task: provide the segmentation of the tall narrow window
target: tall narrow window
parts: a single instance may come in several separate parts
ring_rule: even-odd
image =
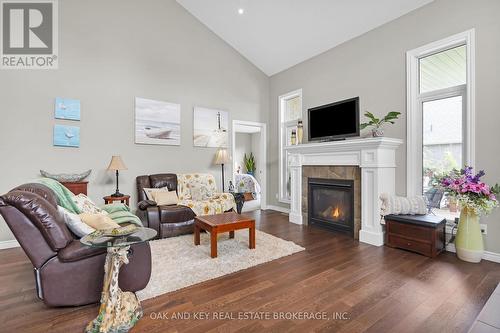
[[[408,103],[408,149],[407,153],[408,173],[408,194],[425,194],[429,200],[429,210],[433,213],[451,220],[458,217],[459,213],[455,202],[433,186],[440,177],[454,169],[462,168],[466,164],[473,164],[473,106],[469,96],[471,89],[470,70],[471,72],[470,60],[473,31],[451,37],[445,40],[408,52],[408,86],[409,90]]]
[[[454,169],[459,169],[464,165],[465,145],[463,141],[466,91],[466,46],[462,45],[419,59],[420,94],[418,98],[422,116],[422,193],[428,197],[430,208],[434,213],[453,219],[459,215],[456,204],[452,198],[448,198],[443,194],[432,188],[438,178]]]
[[[279,97],[279,129],[280,133],[279,170],[279,201],[289,203],[290,201],[290,177],[288,155],[285,149],[287,146],[291,144],[292,131],[296,130],[297,126],[297,121],[302,118],[302,90],[296,90]]]

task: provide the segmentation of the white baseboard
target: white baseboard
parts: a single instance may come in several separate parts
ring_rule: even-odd
[[[500,263],[500,253],[491,252],[489,251],[485,251],[482,258],[485,260],[493,262]],[[454,253],[456,253],[456,250],[454,244],[448,244],[446,247],[446,251]]]
[[[289,222],[292,223],[300,225],[304,224],[303,223],[303,219],[301,214],[294,213],[290,213],[289,216]]]
[[[16,241],[18,240],[9,240],[5,241],[0,241],[0,250],[5,249],[13,248],[18,247],[21,245]]]
[[[500,263],[500,253],[491,252],[489,251],[485,251],[483,257],[484,260],[492,261],[493,262]]]
[[[273,205],[267,205],[264,209],[273,210],[287,214],[289,214],[290,210],[287,208],[282,207]]]
[[[360,230],[359,235],[359,240],[360,242],[370,244],[376,246],[383,246],[384,244],[384,234],[383,232],[379,233],[374,232],[365,230]]]

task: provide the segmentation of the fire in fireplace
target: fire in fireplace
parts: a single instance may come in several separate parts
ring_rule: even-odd
[[[323,227],[353,235],[354,233],[354,180],[308,178],[308,218],[311,225]]]

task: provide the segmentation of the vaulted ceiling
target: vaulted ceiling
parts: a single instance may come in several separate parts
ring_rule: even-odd
[[[401,16],[433,1],[434,0],[177,0],[183,7],[265,73],[270,76],[286,69]]]

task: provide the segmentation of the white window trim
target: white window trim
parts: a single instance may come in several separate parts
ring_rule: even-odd
[[[460,45],[466,45],[466,55],[467,59],[466,70],[466,89],[465,134],[463,140],[467,148],[463,163],[475,167],[475,30],[472,29],[409,51],[406,53],[407,89],[407,195],[421,195],[421,189],[418,185],[422,174],[421,165],[418,165],[420,160],[418,153],[421,148],[419,146],[419,133],[422,129],[420,115],[421,117],[419,93],[419,59]]]
[[[261,200],[261,209],[267,209],[267,124],[258,122],[238,120],[233,120],[232,125],[232,136],[231,155],[234,160],[235,155],[236,145],[236,135],[237,131],[235,130],[236,126],[241,125],[256,127],[260,127],[260,155],[257,161],[258,167],[260,174]],[[232,160],[231,167],[232,172],[233,176],[232,178],[233,184],[236,184],[235,177],[235,165],[233,160]]]
[[[298,89],[282,95],[278,97],[278,111],[279,116],[278,121],[279,143],[279,182],[278,201],[285,203],[290,203],[290,198],[287,198],[285,185],[284,178],[284,160],[286,156],[285,148],[284,135],[284,126],[292,122],[283,123],[284,113],[284,102],[288,99],[300,97],[300,109],[302,110],[303,103],[302,94],[302,89]]]

